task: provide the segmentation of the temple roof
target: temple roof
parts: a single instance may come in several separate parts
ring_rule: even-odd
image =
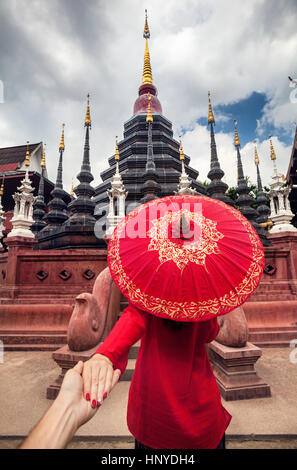
[[[24,145],[4,148],[0,148],[0,173],[8,171],[14,171],[21,167],[21,165],[24,161],[26,156],[27,144]],[[41,144],[41,142],[29,145],[29,153],[32,154]]]

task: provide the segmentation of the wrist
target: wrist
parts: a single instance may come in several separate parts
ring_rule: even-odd
[[[113,366],[113,364],[111,360],[106,356],[102,354],[98,353],[95,353],[92,357],[91,359],[94,360],[105,362],[110,365]]]

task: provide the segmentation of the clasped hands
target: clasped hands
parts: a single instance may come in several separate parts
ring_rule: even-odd
[[[44,449],[65,448],[79,427],[91,419],[120,378],[121,372],[119,369],[114,370],[112,362],[106,357],[96,353],[92,358],[84,363],[80,361],[71,369],[66,373],[58,396],[41,420],[21,445],[21,449]]]
[[[58,398],[62,399],[71,403],[74,411],[77,415],[77,427],[82,425],[94,416],[97,410],[102,404],[104,400],[119,380],[121,373],[119,369],[114,370],[112,362],[107,357],[96,353],[93,357],[84,363],[80,361],[75,367],[66,373]]]

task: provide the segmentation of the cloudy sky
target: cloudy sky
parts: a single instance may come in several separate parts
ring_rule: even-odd
[[[211,91],[216,124],[216,132],[219,157],[229,185],[234,185],[236,177],[236,155],[233,144],[233,121],[237,118],[245,173],[255,180],[255,170],[253,160],[253,141],[257,139],[263,182],[268,183],[272,173],[268,136],[272,133],[279,170],[286,173],[297,121],[297,90],[289,86],[288,75],[297,78],[297,0],[250,0],[243,2],[232,0],[149,0],[0,0],[0,77],[4,86],[4,102],[0,104],[0,147],[42,141],[47,143],[47,164],[50,178],[55,180],[61,125],[65,121],[64,187],[70,189],[72,179],[79,171],[82,158],[84,138],[84,121],[87,92],[91,94],[92,131],[91,136],[91,163],[96,185],[101,182],[100,172],[107,167],[107,158],[114,153],[114,136],[123,134],[123,123],[131,117],[142,74],[144,43],[143,37],[144,9],[148,7],[149,23],[151,33],[150,50],[154,82],[157,87],[164,115],[173,122],[175,137],[182,133],[185,153],[191,157],[191,165],[200,172],[199,180],[205,181],[209,166],[209,133],[206,120],[208,110],[207,91]]]

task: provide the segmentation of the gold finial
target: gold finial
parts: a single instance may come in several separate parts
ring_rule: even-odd
[[[2,183],[0,189],[0,197],[1,199],[4,193],[4,178],[5,178],[3,174]]]
[[[85,121],[85,126],[91,126],[90,108],[89,102],[90,96],[88,93],[87,98],[87,107]]]
[[[238,121],[234,120],[235,130],[235,141],[234,143],[235,147],[240,147],[240,142],[237,129],[237,122]]]
[[[149,50],[148,45],[148,38],[150,38],[150,33],[148,25],[147,16],[147,10],[145,10],[145,24],[143,36],[144,37],[146,41],[144,57],[144,64],[143,71],[142,84],[153,84],[153,80],[151,67]]]
[[[42,156],[41,165],[42,168],[45,168],[46,166],[46,162],[45,157],[46,153],[45,151],[46,147],[46,143],[44,143],[44,148]]]
[[[115,153],[115,160],[117,160],[118,161],[120,157],[119,155],[118,142],[118,136],[116,136],[116,140]]]
[[[209,104],[208,121],[209,125],[210,123],[214,123],[215,121],[212,109],[210,96],[210,92],[208,90],[208,100]]]
[[[183,161],[185,157],[184,156],[183,148],[181,138],[181,136],[179,136],[180,140],[179,155],[180,153],[180,160]]]
[[[151,111],[151,96],[149,93],[148,100],[148,106],[147,113],[146,122],[153,122],[153,119]]]
[[[25,160],[25,166],[28,166],[26,167],[30,166],[30,161],[29,146],[29,141],[27,141],[27,148]]]
[[[61,139],[59,147],[59,150],[63,150],[63,151],[65,150],[64,137],[64,129],[65,125],[63,122],[62,127],[62,132]]]
[[[276,160],[276,156],[272,142],[272,135],[269,135],[270,143],[270,154],[271,160]]]
[[[257,166],[259,163],[259,158],[256,145],[255,143],[255,149],[254,153],[255,153],[254,161]]]

